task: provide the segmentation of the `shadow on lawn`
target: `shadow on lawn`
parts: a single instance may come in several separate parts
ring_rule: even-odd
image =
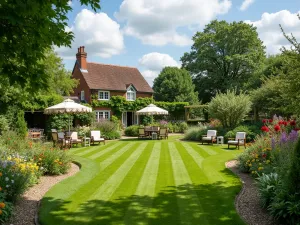
[[[82,203],[76,212],[69,212],[65,210],[67,202],[50,198],[44,198],[42,202],[42,207],[40,211],[40,222],[44,225],[48,224],[67,225],[101,225],[124,224],[133,225],[142,224],[165,225],[170,225],[183,224],[183,225],[194,224],[233,225],[245,224],[240,219],[234,208],[234,198],[241,188],[238,182],[228,188],[225,183],[217,182],[219,183],[198,185],[187,184],[175,187],[173,186],[167,187],[154,197],[132,195],[134,196],[124,197],[111,201],[92,200]],[[228,171],[224,171],[228,175],[233,176]],[[195,193],[199,197],[195,200]],[[180,210],[177,205],[181,205]]]

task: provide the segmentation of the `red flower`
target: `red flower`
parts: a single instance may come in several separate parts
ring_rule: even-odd
[[[261,155],[263,156],[261,157],[266,158],[267,155],[265,153]]]
[[[262,122],[265,124],[267,121],[267,119],[263,119]]]
[[[300,129],[300,128],[294,128],[295,131],[299,131]]]
[[[274,128],[274,130],[277,132],[281,130],[279,129],[281,129],[279,125],[275,125]]]
[[[266,126],[264,126],[260,129],[265,132],[269,132],[269,128]]]
[[[274,121],[271,119],[270,118],[268,122],[271,123]]]
[[[290,120],[290,125],[293,126],[297,125],[296,124],[296,121],[292,120],[291,122]]]

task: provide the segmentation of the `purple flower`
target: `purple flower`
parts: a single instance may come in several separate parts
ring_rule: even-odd
[[[271,146],[272,150],[274,150],[276,146],[276,141],[273,137],[271,140]]]
[[[283,144],[287,142],[288,141],[288,137],[286,133],[287,132],[282,132],[280,140],[280,144]]]
[[[289,135],[288,139],[291,141],[297,141],[298,139],[298,132],[294,130],[293,129]]]

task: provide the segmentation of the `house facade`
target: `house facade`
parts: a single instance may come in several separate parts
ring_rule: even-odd
[[[87,62],[87,54],[84,49],[84,46],[80,46],[76,55],[76,61],[73,69],[72,76],[75,79],[79,80],[79,85],[74,90],[73,94],[79,98],[81,102],[91,103],[92,96],[96,95],[98,97],[98,101],[108,101],[113,96],[123,96],[128,101],[133,101],[140,97],[146,97],[151,98],[154,92],[137,68],[124,66],[104,64],[91,62]],[[138,118],[133,111],[122,112],[122,122],[126,127],[134,124],[138,124]],[[103,119],[101,118],[109,119],[113,113],[111,109],[103,107],[101,108],[94,108],[96,115],[96,120]]]

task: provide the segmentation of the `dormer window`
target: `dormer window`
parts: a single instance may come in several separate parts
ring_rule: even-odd
[[[127,94],[126,94],[128,102],[129,101],[135,101],[136,99],[136,89],[131,85],[130,85],[127,90]]]

